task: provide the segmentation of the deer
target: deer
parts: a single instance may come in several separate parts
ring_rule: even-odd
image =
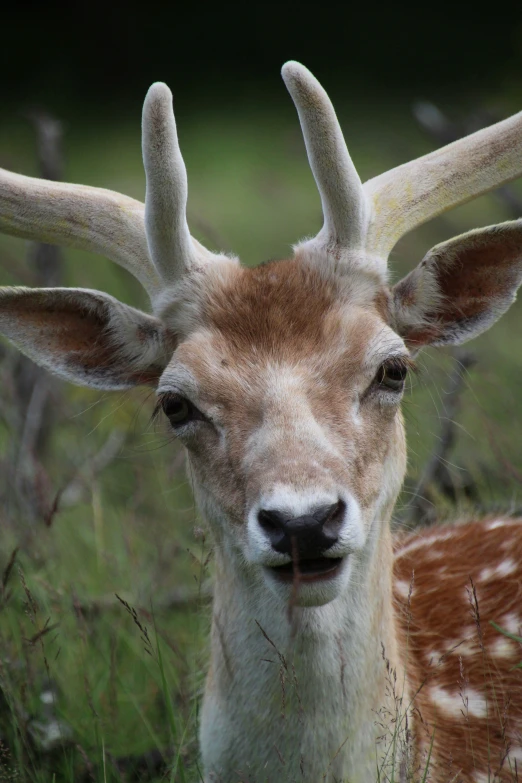
[[[158,409],[185,447],[197,504],[212,537],[215,566],[209,662],[200,721],[200,747],[206,783],[423,781],[481,783],[516,779],[522,762],[522,678],[518,640],[522,619],[522,520],[498,515],[392,534],[391,516],[406,473],[406,442],[400,402],[417,354],[426,347],[462,344],[490,327],[511,305],[522,280],[522,219],[478,229],[436,245],[401,281],[391,285],[386,261],[398,240],[421,223],[522,175],[522,112],[361,184],[328,94],[304,66],[292,60],[283,66],[282,76],[297,110],[310,165],[320,194],[324,222],[318,234],[297,243],[290,258],[245,268],[234,255],[211,252],[191,236],[187,221],[187,174],[180,150],[169,87],[154,83],[144,99],[142,145],[146,182],[145,204],[106,189],[46,181],[0,170],[0,230],[14,236],[88,250],[120,264],[140,282],[150,298],[149,314],[100,291],[75,288],[0,288],[0,333],[38,364],[67,381],[101,390],[120,390],[142,385],[155,389]]]

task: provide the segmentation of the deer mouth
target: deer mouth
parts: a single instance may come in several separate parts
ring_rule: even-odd
[[[292,561],[284,565],[271,567],[270,569],[278,581],[289,583],[307,583],[321,581],[335,577],[340,570],[343,562],[343,558],[334,558],[321,557],[310,559],[302,559],[298,562]]]

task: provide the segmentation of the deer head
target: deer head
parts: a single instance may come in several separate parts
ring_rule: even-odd
[[[282,74],[298,111],[310,163],[321,196],[324,224],[318,235],[295,246],[293,258],[249,269],[240,266],[236,258],[209,252],[190,235],[186,217],[187,177],[178,144],[170,91],[163,83],[151,86],[143,110],[143,157],[147,181],[145,205],[107,190],[33,179],[0,171],[0,230],[17,236],[82,248],[105,255],[131,272],[149,293],[152,314],[141,312],[102,292],[79,289],[0,288],[0,331],[32,359],[70,382],[102,389],[121,389],[144,383],[156,388],[160,407],[187,450],[201,510],[211,523],[220,561],[237,576],[288,600],[295,567],[300,571],[299,602],[307,606],[327,603],[346,590],[353,570],[364,557],[395,503],[405,472],[405,445],[400,403],[412,356],[423,346],[461,343],[489,327],[511,304],[522,278],[522,220],[468,233],[435,247],[406,278],[391,288],[387,281],[387,256],[399,238],[422,222],[522,174],[522,113],[362,184],[351,159],[332,106],[322,87],[302,65],[289,61]]]

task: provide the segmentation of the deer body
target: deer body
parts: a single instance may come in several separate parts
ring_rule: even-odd
[[[198,505],[211,529],[217,559],[209,670],[202,712],[200,741],[207,782],[425,780],[482,782],[491,778],[509,780],[522,746],[522,700],[512,695],[522,683],[514,666],[514,641],[492,634],[489,620],[505,621],[517,632],[522,556],[520,527],[500,519],[426,533],[399,543],[395,556],[389,522],[406,470],[406,446],[400,403],[411,360],[422,346],[461,343],[489,327],[510,305],[522,280],[522,220],[467,233],[434,248],[405,279],[390,288],[386,271],[387,255],[402,234],[443,211],[522,174],[522,114],[361,185],[330,102],[315,78],[298,63],[287,63],[282,72],[299,114],[310,162],[321,196],[325,223],[317,236],[295,247],[293,258],[245,270],[235,258],[209,252],[190,236],[186,219],[187,185],[168,88],[156,83],[146,97],[143,118],[143,155],[147,178],[146,206],[108,191],[38,181],[0,171],[0,231],[101,251],[134,273],[149,293],[153,314],[138,311],[97,290],[0,288],[0,331],[40,364],[68,380],[106,390],[145,384],[155,387],[160,407],[187,450]],[[479,603],[485,602],[487,631],[481,630]],[[496,600],[484,585],[501,586]],[[509,527],[508,551],[501,536]]]
[[[251,598],[256,586],[233,584],[217,571],[211,662],[202,717],[202,743],[208,768],[216,771],[215,780],[374,780],[379,767],[382,779],[391,778],[391,740],[399,720],[395,777],[408,762],[414,780],[421,779],[428,765],[432,781],[515,780],[522,758],[522,692],[519,673],[520,643],[498,634],[491,621],[516,635],[522,628],[520,589],[522,581],[522,523],[518,519],[490,518],[455,527],[441,527],[397,538],[392,555],[391,536],[385,534],[372,562],[379,565],[379,575],[361,568],[361,600],[348,601],[346,596],[318,610],[298,610],[292,626],[283,607],[279,616]],[[380,604],[367,600],[373,586],[379,587]],[[252,756],[252,747],[260,749],[257,758]],[[472,550],[479,557],[465,559]]]

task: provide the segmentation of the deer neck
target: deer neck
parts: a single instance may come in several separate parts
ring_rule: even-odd
[[[389,521],[376,525],[365,551],[354,564],[349,591],[323,607],[303,608],[280,605],[267,592],[267,587],[244,570],[233,567],[225,553],[218,547],[211,645],[211,664],[206,687],[201,729],[205,768],[217,776],[211,780],[237,780],[238,771],[251,781],[303,779],[309,781],[344,779],[371,780],[391,743],[378,739],[387,734],[391,737],[398,709],[402,714],[407,700],[403,685],[403,671],[392,601],[392,551]]]

